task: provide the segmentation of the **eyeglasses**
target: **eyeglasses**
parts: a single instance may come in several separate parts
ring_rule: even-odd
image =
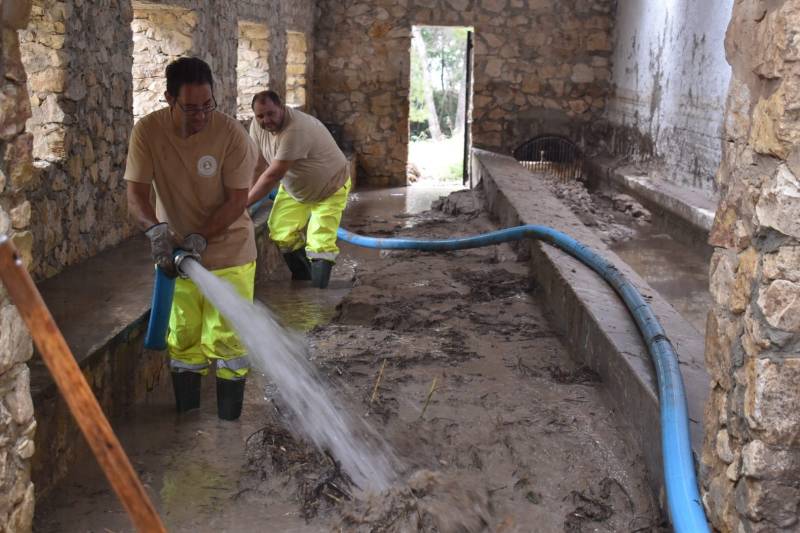
[[[214,97],[212,95],[212,103],[205,106],[199,108],[194,106],[189,106],[185,107],[176,101],[177,106],[187,115],[192,116],[202,114],[207,114],[213,112],[217,107],[217,103]]]

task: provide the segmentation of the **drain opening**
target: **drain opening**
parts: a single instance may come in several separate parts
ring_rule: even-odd
[[[544,173],[555,177],[563,181],[582,179],[584,170],[582,153],[574,143],[565,137],[550,135],[546,135],[530,139],[515,149],[513,155],[521,165],[531,171]]]

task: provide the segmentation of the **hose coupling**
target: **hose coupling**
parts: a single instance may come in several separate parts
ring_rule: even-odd
[[[188,279],[189,277],[186,273],[183,268],[184,262],[189,259],[196,261],[197,263],[201,263],[200,259],[200,254],[195,252],[180,249],[175,252],[173,257],[175,268],[179,276],[184,279]]]

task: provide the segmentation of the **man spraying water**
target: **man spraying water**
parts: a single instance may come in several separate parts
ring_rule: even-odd
[[[242,126],[237,121],[218,111],[213,94],[213,78],[209,65],[197,58],[181,58],[169,64],[166,70],[167,88],[165,97],[169,106],[144,116],[135,126],[131,136],[125,173],[129,212],[150,239],[152,256],[157,266],[173,276],[177,275],[172,253],[179,247],[199,258],[209,271],[230,283],[244,299],[253,300],[256,251],[253,223],[246,210],[248,191],[257,161],[257,149]],[[211,362],[216,362],[218,416],[225,420],[236,420],[240,417],[249,365],[243,345],[233,329],[190,279],[177,279],[167,341],[177,411],[181,412],[200,407],[201,376],[207,375]],[[155,209],[150,200],[151,190],[155,191]]]

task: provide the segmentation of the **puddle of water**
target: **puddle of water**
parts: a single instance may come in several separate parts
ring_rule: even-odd
[[[662,233],[651,234],[643,230],[637,237],[624,242],[615,244],[611,248],[659,293],[685,318],[695,327],[700,334],[704,333],[707,314],[712,302],[709,291],[708,268],[707,260],[701,253],[673,240],[670,236]]]
[[[361,189],[351,194],[345,219],[348,215],[353,218],[387,217],[396,213],[416,214],[430,209],[432,203],[440,197],[464,188],[459,182],[428,184],[422,182],[405,187],[376,189]]]
[[[268,281],[259,283],[256,288],[256,298],[266,304],[284,326],[300,332],[308,332],[317,326],[324,325],[330,322],[335,314],[337,305],[350,290],[351,282],[333,279],[327,290],[321,290],[310,287],[310,282]]]

